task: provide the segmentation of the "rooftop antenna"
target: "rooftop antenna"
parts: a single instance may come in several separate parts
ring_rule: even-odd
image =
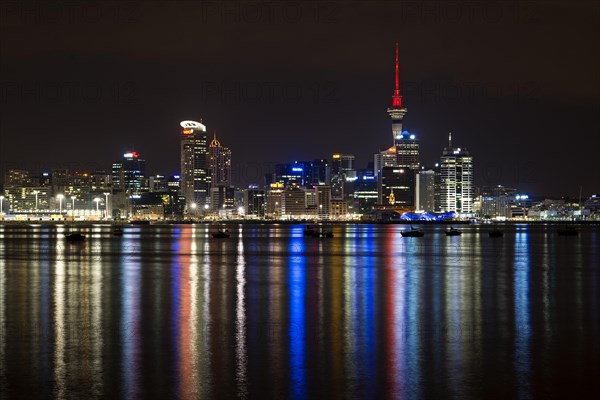
[[[452,148],[452,135],[450,131],[449,134],[449,148]]]

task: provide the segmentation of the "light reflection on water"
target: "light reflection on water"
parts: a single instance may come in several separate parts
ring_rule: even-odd
[[[231,225],[232,237],[224,240],[212,239],[209,227],[201,225],[126,227],[123,237],[112,236],[110,225],[85,228],[88,239],[83,243],[66,243],[67,226],[0,226],[0,393],[7,398],[234,398],[407,398],[556,397],[567,392],[572,397],[592,389],[600,372],[598,267],[600,246],[597,227],[583,226],[579,237],[558,237],[551,225],[507,225],[505,238],[490,239],[482,226],[464,226],[461,237],[445,237],[442,226],[424,226],[425,238],[402,238],[399,225],[333,225],[334,239],[304,238],[302,225]]]

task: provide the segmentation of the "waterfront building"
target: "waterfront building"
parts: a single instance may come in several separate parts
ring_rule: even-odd
[[[217,140],[215,132],[214,137],[209,146],[209,166],[211,187],[216,188],[214,187],[222,186],[229,187],[231,184],[231,173],[232,169],[231,160],[231,151],[229,148],[222,146],[219,140]]]
[[[316,203],[317,210],[317,214],[320,219],[329,219],[331,214],[331,186],[327,185],[318,185],[320,186],[315,186],[314,190],[316,191],[317,205]]]
[[[271,183],[266,192],[266,210],[265,217],[275,219],[281,218],[283,207],[283,194],[284,188],[283,184],[279,183]]]
[[[510,209],[515,199],[516,193],[516,189],[498,185],[491,187],[483,187],[481,191],[481,206],[480,215],[485,218],[505,217],[509,219],[512,213]]]
[[[118,190],[125,191],[131,194],[138,194],[145,189],[145,160],[141,159],[138,153],[132,151],[124,154],[122,159],[112,164],[112,184],[113,190]]]
[[[473,191],[473,160],[466,148],[455,148],[452,146],[451,133],[449,136],[449,146],[444,149],[440,162],[441,180],[440,207],[440,212],[454,212],[464,216],[468,216],[472,213]]]
[[[396,147],[395,145],[389,148],[384,149],[379,152],[374,154],[373,173],[375,177],[379,177],[380,172],[383,167],[393,167],[397,165]]]
[[[415,207],[417,211],[431,212],[435,212],[435,171],[430,169],[420,171],[416,174],[415,201]]]
[[[404,131],[395,137],[395,143],[396,165],[403,168],[410,168],[414,171],[418,171],[420,168],[420,162],[419,143],[414,134],[410,134],[408,131]]]
[[[259,186],[250,186],[249,188],[244,190],[244,204],[246,217],[253,218],[262,218],[265,216],[266,198],[265,190],[257,187]]]
[[[381,169],[380,176],[378,183],[378,203],[383,206],[388,206],[401,208],[409,210],[414,210],[414,203],[415,173],[410,168],[390,167],[385,167]]]
[[[206,130],[206,126],[201,123],[194,121],[182,121],[180,124],[181,128],[180,143],[181,192],[186,200],[186,205],[188,210],[195,209],[204,209],[204,205],[208,204],[210,183],[208,141]]]
[[[348,199],[352,194],[352,183],[356,178],[356,171],[354,166],[355,162],[355,156],[351,154],[334,154],[332,157],[330,177],[331,193],[333,199]]]
[[[354,212],[362,214],[372,209],[378,202],[378,189],[377,180],[371,169],[365,169],[367,170],[358,171],[357,178],[354,182],[353,207]]]

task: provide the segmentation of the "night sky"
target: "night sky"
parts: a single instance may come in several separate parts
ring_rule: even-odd
[[[401,90],[408,111],[403,126],[421,140],[422,164],[431,165],[438,160],[451,130],[455,146],[467,147],[475,159],[475,186],[503,184],[533,195],[578,195],[580,185],[584,195],[600,192],[598,159],[600,140],[600,10],[599,2],[377,2],[227,2],[161,1],[78,3],[73,2],[5,3],[0,4],[0,162],[2,171],[13,168],[41,169],[63,166],[76,170],[106,169],[127,150],[137,150],[147,162],[147,172],[169,174],[179,171],[179,121],[202,119],[211,134],[215,131],[222,144],[232,149],[236,184],[261,183],[263,173],[274,163],[330,157],[333,152],[354,153],[359,167],[365,167],[377,150],[391,145],[391,125],[386,110],[391,103],[395,41],[399,41]]]

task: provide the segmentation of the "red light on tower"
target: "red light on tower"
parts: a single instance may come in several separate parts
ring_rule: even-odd
[[[395,66],[395,89],[393,93],[392,102],[392,108],[402,108],[402,97],[400,93],[399,78],[399,74],[398,51],[398,43],[396,43]]]

